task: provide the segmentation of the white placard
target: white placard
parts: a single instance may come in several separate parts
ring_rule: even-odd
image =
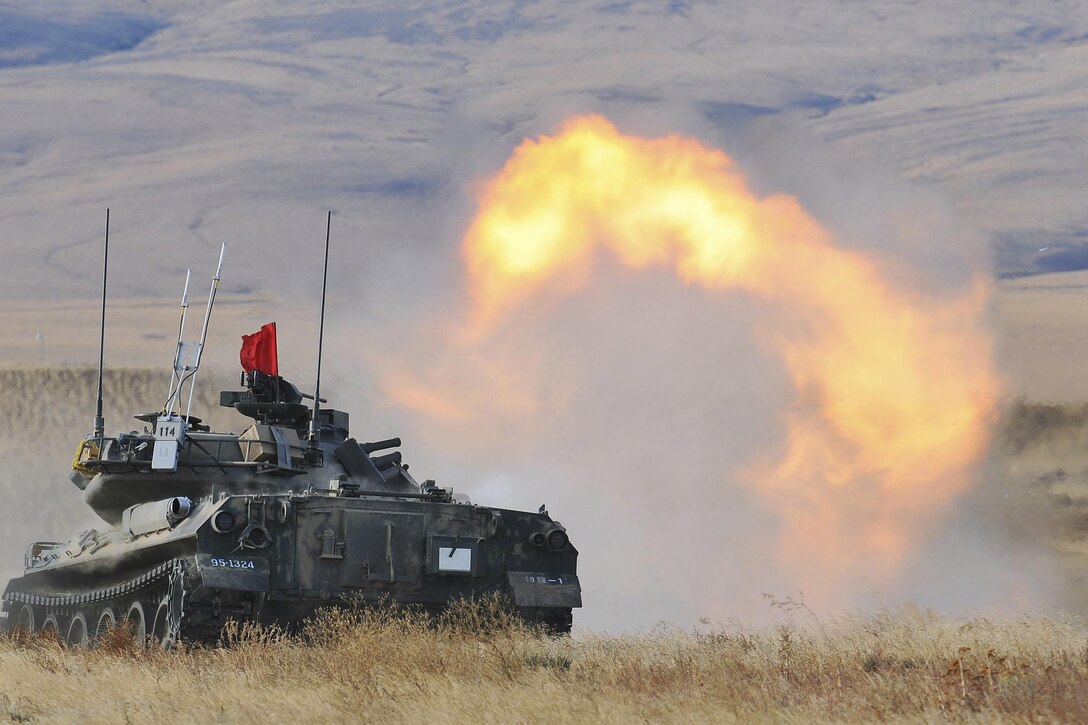
[[[157,417],[155,427],[155,441],[152,458],[152,470],[176,471],[180,448],[185,439],[186,427],[185,420],[179,416],[173,415]]]
[[[470,548],[439,547],[438,566],[439,571],[461,572],[466,573],[471,572],[472,564],[472,553]]]
[[[158,440],[154,443],[152,462],[152,470],[176,470],[177,465],[179,444],[177,440]]]

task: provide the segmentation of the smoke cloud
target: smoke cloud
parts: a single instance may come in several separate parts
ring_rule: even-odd
[[[420,470],[488,505],[534,508],[542,501],[568,527],[580,552],[586,607],[578,622],[597,629],[646,628],[661,620],[687,625],[701,617],[759,622],[771,617],[763,592],[803,597],[826,613],[911,600],[932,606],[1021,608],[1041,603],[1034,585],[1000,589],[1010,578],[1046,580],[1017,569],[964,592],[958,572],[973,572],[976,583],[1008,563],[1001,545],[956,508],[969,488],[983,479],[981,461],[995,414],[999,382],[992,372],[979,272],[987,265],[978,235],[963,229],[941,199],[872,171],[836,168],[819,149],[776,122],[743,128],[733,141],[755,197],[791,193],[847,257],[859,253],[876,260],[886,289],[910,291],[905,300],[939,319],[913,342],[938,347],[940,363],[922,372],[923,384],[940,386],[944,365],[964,365],[963,382],[936,394],[916,389],[919,421],[937,423],[957,405],[955,390],[969,391],[971,427],[947,467],[930,465],[939,441],[855,475],[852,486],[876,488],[836,503],[838,520],[826,521],[826,511],[805,510],[811,495],[797,471],[768,465],[782,456],[809,401],[797,399],[798,375],[766,339],[781,315],[759,295],[682,283],[665,267],[634,269],[610,253],[593,252],[591,282],[583,269],[548,280],[548,294],[530,294],[535,280],[514,282],[495,309],[484,311],[469,259],[464,277],[442,279],[443,288],[422,290],[408,315],[390,317],[381,334],[396,343],[364,348],[375,417],[408,432],[408,456]],[[841,539],[831,560],[819,524],[837,528]],[[451,236],[439,257],[461,263],[451,249],[463,252],[462,239]],[[774,496],[761,489],[758,477],[777,478]],[[942,546],[969,556],[943,557]],[[855,308],[870,304],[865,299],[846,299]]]
[[[821,615],[912,601],[941,608],[1018,610],[1042,606],[1067,589],[1044,540],[1009,530],[1008,522],[1036,505],[1016,496],[1000,462],[959,469],[946,492],[940,479],[906,499],[943,499],[889,576],[873,576],[873,553],[861,545],[827,591],[814,588],[829,569],[784,563],[781,542],[792,534],[790,524],[753,483],[753,464],[778,460],[790,439],[787,413],[798,406],[795,381],[767,334],[781,315],[760,298],[738,289],[713,289],[681,283],[667,266],[632,269],[611,253],[595,252],[591,284],[528,297],[498,318],[488,334],[466,335],[474,311],[462,241],[475,216],[471,200],[524,137],[555,133],[563,112],[534,127],[485,128],[469,123],[453,125],[433,144],[442,151],[433,163],[472,184],[449,183],[417,202],[369,210],[382,221],[361,225],[357,209],[334,215],[329,323],[322,393],[352,414],[353,434],[364,439],[400,434],[414,475],[454,487],[480,504],[533,510],[542,503],[567,526],[579,551],[585,606],[576,616],[576,625],[601,630],[646,629],[663,620],[685,627],[702,618],[758,624],[778,616],[761,595],[803,596]],[[842,166],[838,157],[778,119],[753,119],[723,133],[693,114],[641,115],[612,112],[623,132],[652,139],[676,132],[729,152],[756,198],[790,194],[841,250],[877,258],[886,285],[924,300],[958,300],[988,263],[980,235],[964,228],[943,199],[879,171]],[[65,477],[68,444],[84,432],[88,406],[69,401],[67,427],[49,426],[50,440],[34,426],[10,424],[29,444],[10,436],[4,485],[16,502],[3,519],[6,569],[14,575],[22,549],[32,538],[62,538],[95,521]],[[224,378],[232,378],[237,335],[292,313],[297,325],[282,325],[284,374],[308,389],[317,334],[298,311],[316,308],[320,269],[314,253],[288,270],[256,258],[250,271],[281,291],[283,310],[271,305],[237,329],[222,325],[227,310],[217,311],[214,350],[222,350]],[[107,396],[118,424],[147,402],[125,388]],[[296,218],[291,239],[321,237]],[[786,476],[780,498],[788,505],[793,494]],[[1042,528],[1053,518],[1048,511],[1035,511]],[[1044,458],[1046,446],[1039,442],[1032,454]],[[985,331],[984,308],[973,318]],[[18,420],[41,420],[36,411]],[[42,489],[28,483],[49,479]]]

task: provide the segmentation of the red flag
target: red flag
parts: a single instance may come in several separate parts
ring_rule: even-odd
[[[275,322],[264,324],[257,333],[242,336],[242,346],[240,352],[240,361],[244,371],[249,372],[256,370],[274,376],[278,376],[278,361],[276,331]]]

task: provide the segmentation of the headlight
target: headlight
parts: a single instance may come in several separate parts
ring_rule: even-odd
[[[211,523],[213,530],[219,533],[228,533],[235,527],[236,521],[234,514],[229,511],[221,510],[214,515]]]
[[[554,551],[560,551],[567,547],[569,543],[569,538],[565,531],[561,529],[555,529],[547,535],[547,546]]]

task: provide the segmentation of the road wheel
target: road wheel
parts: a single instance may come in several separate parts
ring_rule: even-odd
[[[125,618],[125,624],[134,641],[141,647],[146,647],[147,641],[147,619],[144,608],[141,602],[135,601],[130,605]]]
[[[57,615],[51,613],[46,616],[41,627],[41,632],[42,636],[61,641],[61,625]]]
[[[13,629],[26,633],[31,633],[35,631],[35,615],[32,607],[28,604],[24,604],[20,609]]]
[[[117,618],[112,608],[106,607],[100,614],[98,618],[94,633],[94,642],[100,640],[107,631],[116,626]]]
[[[174,627],[171,626],[170,607],[170,603],[168,598],[164,598],[157,608],[150,636],[150,642],[158,645],[166,649],[172,649],[175,643],[175,636]]]
[[[73,617],[69,626],[66,641],[69,646],[83,648],[87,647],[89,643],[88,631],[86,618],[83,612],[77,612]]]

